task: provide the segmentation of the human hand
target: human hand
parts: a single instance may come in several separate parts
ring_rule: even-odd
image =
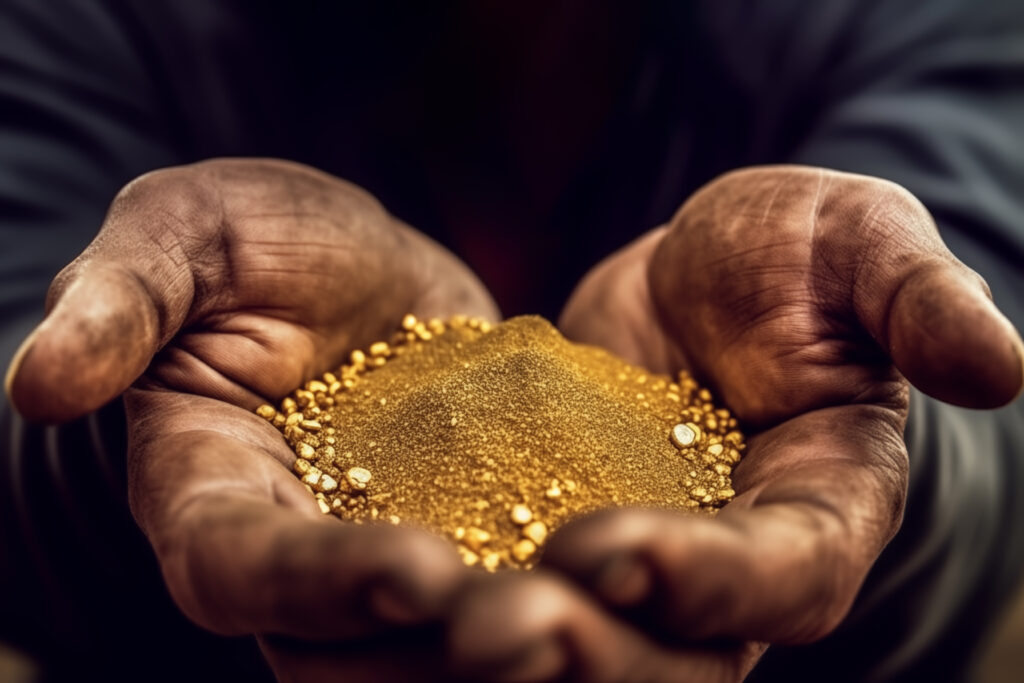
[[[301,382],[340,364],[347,350],[385,337],[409,311],[422,317],[467,313],[494,319],[496,308],[476,278],[453,255],[388,215],[372,197],[352,185],[297,164],[266,160],[219,160],[150,173],[120,192],[94,242],[56,278],[48,296],[46,318],[21,347],[8,373],[7,389],[15,407],[29,419],[60,421],[83,415],[125,392],[129,432],[129,477],[131,510],[156,551],[169,591],[182,610],[199,625],[223,634],[259,633],[269,662],[281,678],[292,680],[331,677],[400,679],[426,671],[438,654],[425,646],[423,630],[439,618],[467,574],[451,547],[431,534],[389,525],[352,525],[324,516],[289,468],[295,456],[274,428],[251,412],[259,404],[282,397]]]
[[[490,662],[508,660],[511,679],[534,680],[574,672],[589,680],[735,681],[749,674],[767,643],[803,643],[823,637],[841,623],[873,561],[900,526],[908,468],[903,436],[910,383],[939,399],[982,409],[1011,401],[1023,382],[1021,338],[990,301],[983,281],[947,252],[926,210],[902,188],[877,179],[802,167],[766,167],[731,173],[709,184],[688,200],[668,226],[649,233],[599,265],[581,284],[564,310],[560,327],[572,339],[604,346],[635,363],[666,373],[688,369],[740,418],[749,436],[747,454],[732,476],[738,496],[713,519],[645,510],[611,510],[568,524],[549,540],[537,577],[508,577],[505,588],[465,594],[455,645],[482,658],[487,615],[501,615],[502,637],[490,640]]]

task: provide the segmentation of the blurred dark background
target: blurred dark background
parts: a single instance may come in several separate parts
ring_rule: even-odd
[[[693,190],[725,170],[758,163],[802,162],[879,175],[904,183],[930,207],[953,250],[988,279],[997,300],[1020,326],[1024,249],[1024,226],[1024,145],[1015,127],[1024,89],[1021,14],[1014,2],[739,2],[701,3],[525,2],[375,3],[105,0],[7,0],[0,8],[0,356],[5,363],[40,314],[49,279],[91,240],[115,191],[147,170],[218,156],[273,156],[304,162],[368,188],[394,214],[445,244],[476,269],[506,314],[539,313],[554,319],[578,279],[600,259],[646,230],[666,221]],[[39,434],[22,430],[6,405],[1,416],[10,448],[0,452],[0,586],[21,586],[19,600],[0,606],[0,637],[33,653],[26,659],[0,647],[0,680],[34,681],[32,657],[104,670],[110,637],[135,658],[158,656],[157,634],[135,625],[157,620],[196,653],[220,645],[190,632],[163,593],[153,594],[156,567],[125,511],[118,439],[106,442],[101,455],[77,453],[96,439],[87,424]],[[1024,667],[1024,602],[988,646],[977,675],[994,683],[1019,679]],[[988,632],[968,609],[960,630]],[[35,438],[46,458],[21,457]],[[169,678],[191,664],[167,662]],[[970,597],[988,610],[998,597]],[[1013,469],[1006,487],[1024,485]]]

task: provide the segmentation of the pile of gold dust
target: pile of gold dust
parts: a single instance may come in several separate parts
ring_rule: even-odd
[[[495,324],[461,316],[424,322],[408,315],[394,338],[351,353],[350,363],[307,384],[283,400],[279,409],[264,404],[256,411],[279,429],[297,454],[293,469],[317,499],[322,511],[352,521],[410,522],[452,538],[465,562],[492,571],[502,567],[531,568],[549,534],[574,516],[605,507],[630,505],[712,512],[733,498],[730,476],[745,446],[730,412],[712,404],[710,393],[684,372],[675,380],[635,367],[599,348],[568,342],[548,321],[530,315]]]

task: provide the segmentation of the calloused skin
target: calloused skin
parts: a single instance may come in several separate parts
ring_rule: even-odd
[[[691,371],[734,411],[749,434],[748,451],[733,475],[737,496],[714,520],[652,511],[616,510],[580,520],[553,536],[542,564],[570,577],[659,651],[596,676],[598,680],[738,681],[747,674],[767,643],[804,643],[826,636],[845,616],[869,568],[900,526],[909,467],[903,437],[908,407],[908,382],[938,399],[974,408],[991,408],[1012,401],[1024,383],[1024,347],[1016,331],[994,306],[984,282],[946,250],[927,211],[903,188],[877,179],[805,167],[751,168],[722,176],[696,193],[666,226],[645,235],[598,266],[583,280],[562,314],[561,328],[572,339],[604,346],[634,362],[664,372]],[[698,644],[717,642],[719,653]]]
[[[268,160],[217,160],[148,174],[128,185],[116,198],[95,241],[56,278],[48,297],[48,315],[14,358],[7,390],[19,411],[32,419],[65,420],[85,414],[124,392],[129,429],[129,496],[132,512],[156,551],[169,592],[185,614],[202,626],[223,634],[259,633],[267,659],[282,680],[314,680],[343,670],[355,679],[393,670],[398,679],[437,657],[409,634],[417,627],[438,623],[468,573],[447,543],[424,532],[389,525],[359,526],[324,517],[289,468],[295,457],[275,429],[251,412],[260,404],[283,396],[302,382],[340,364],[348,351],[389,335],[407,311],[426,317],[464,312],[493,319],[498,314],[488,294],[470,271],[448,252],[387,214],[375,199],[357,187],[298,164]]]
[[[347,350],[383,337],[406,312],[443,316],[458,312],[497,317],[491,299],[469,271],[448,253],[389,216],[358,187],[286,162],[221,160],[146,175],[121,192],[94,244],[56,279],[48,300],[49,314],[12,363],[7,389],[18,409],[33,419],[64,420],[86,413],[125,391],[130,429],[129,466],[132,510],[155,549],[171,594],[189,618],[219,633],[257,633],[269,661],[281,680],[555,679],[734,681],[746,676],[768,642],[803,643],[828,634],[845,615],[868,569],[900,525],[908,465],[902,435],[907,409],[907,380],[936,397],[974,407],[993,407],[1013,399],[1024,381],[1020,338],[989,300],[983,282],[946,251],[926,211],[900,187],[875,179],[801,167],[766,167],[727,174],[699,191],[666,227],[653,231],[600,264],[580,285],[561,317],[565,333],[662,372],[689,368],[742,418],[750,436],[748,454],[734,475],[737,498],[714,519],[638,510],[611,511],[582,519],[553,535],[536,572],[487,576],[466,570],[446,543],[411,528],[347,524],[323,517],[287,467],[294,457],[275,431],[250,410],[340,362]]]

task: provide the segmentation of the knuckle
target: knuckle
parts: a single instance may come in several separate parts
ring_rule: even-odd
[[[963,273],[965,278],[985,295],[991,301],[993,301],[993,295],[990,287],[986,279],[976,271],[958,260],[956,260],[957,267]]]
[[[920,200],[906,187],[896,182],[880,178],[871,178],[870,182],[874,185],[874,190],[881,199],[889,206],[908,213],[916,213],[928,215],[928,211]]]
[[[131,181],[120,190],[113,200],[108,213],[107,224],[115,223],[155,237],[169,230],[180,235],[184,228],[194,229],[218,224],[221,211],[213,186],[208,181],[204,172],[194,167],[173,167],[149,172]]]
[[[876,178],[868,178],[867,183],[866,204],[874,208],[868,212],[872,214],[869,227],[873,227],[878,233],[878,238],[883,241],[902,236],[911,241],[911,247],[923,242],[931,247],[940,243],[938,232],[930,213],[921,201],[909,190],[900,184],[887,180]]]
[[[230,631],[223,619],[217,618],[218,611],[215,597],[206,588],[209,581],[210,569],[206,564],[204,555],[198,547],[197,537],[200,532],[194,520],[188,519],[179,524],[156,535],[150,534],[150,541],[154,548],[169,595],[182,612],[192,621],[204,627],[219,633],[226,633]]]
[[[793,643],[809,643],[818,641],[832,633],[844,621],[852,605],[863,577],[869,566],[838,554],[828,560],[828,553],[823,553],[823,561],[836,567],[831,577],[822,579],[818,586],[807,593],[803,623],[794,623],[792,634],[786,641]]]
[[[202,190],[201,186],[190,178],[192,174],[187,167],[173,167],[150,171],[128,182],[114,197],[114,205],[136,208],[140,205],[151,203],[156,200],[163,201],[170,199],[176,201],[183,201]]]
[[[47,291],[45,301],[45,310],[47,314],[52,311],[60,297],[72,282],[77,278],[86,262],[87,257],[80,256],[74,260],[58,272],[52,281]]]
[[[832,600],[832,603],[824,606],[810,621],[804,632],[800,633],[795,641],[801,643],[809,643],[816,642],[826,637],[836,630],[843,621],[848,613],[851,605],[851,601],[845,601],[838,603]]]

